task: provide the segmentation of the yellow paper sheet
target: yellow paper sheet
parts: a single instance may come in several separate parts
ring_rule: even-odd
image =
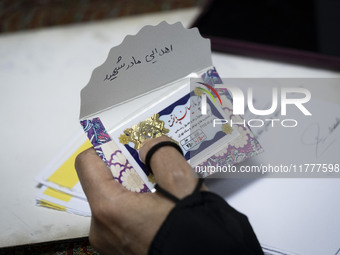
[[[66,160],[48,179],[48,181],[55,183],[63,187],[69,188],[71,189],[79,180],[74,166],[75,160],[78,154],[87,149],[91,147],[92,147],[92,145],[88,139]]]

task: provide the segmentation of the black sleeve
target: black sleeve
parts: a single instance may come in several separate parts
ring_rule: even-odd
[[[177,202],[175,207],[170,213],[160,228],[150,246],[149,255],[172,255],[191,254],[195,255],[208,254],[243,255],[264,254],[254,232],[246,216],[240,213],[226,203],[226,201],[214,193],[208,192],[194,192],[193,194]]]

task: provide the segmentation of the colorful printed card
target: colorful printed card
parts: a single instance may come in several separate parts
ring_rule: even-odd
[[[143,141],[147,139],[166,135],[178,143],[184,153],[184,157],[188,160],[193,167],[203,162],[218,151],[227,146],[229,142],[237,137],[239,133],[236,129],[232,129],[229,124],[213,126],[214,119],[226,119],[225,113],[219,105],[215,105],[213,101],[209,99],[207,100],[206,113],[202,115],[202,95],[196,91],[201,91],[199,86],[191,92],[188,84],[169,95],[159,103],[113,131],[109,132],[110,136],[118,146],[131,164],[151,190],[153,187],[153,179],[151,173],[140,160],[138,151]]]

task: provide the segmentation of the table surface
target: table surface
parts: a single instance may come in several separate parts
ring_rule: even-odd
[[[0,95],[1,115],[4,119],[0,128],[2,135],[1,163],[0,198],[2,205],[0,209],[0,247],[88,236],[90,218],[84,217],[40,207],[35,205],[35,195],[38,185],[33,179],[81,128],[78,121],[80,101],[79,93],[89,80],[93,69],[103,63],[106,58],[110,48],[119,44],[127,34],[135,34],[145,25],[155,25],[164,20],[173,23],[180,21],[186,26],[190,25],[200,11],[196,8],[151,14],[78,25],[67,26],[0,35],[0,85],[2,91]],[[340,77],[340,73],[326,70],[225,54],[213,53],[213,62],[222,77]],[[225,191],[223,195],[227,198],[230,196],[232,204],[240,208],[247,214],[255,210],[239,202],[246,193],[239,187],[244,185],[235,180],[228,190],[220,187],[221,183],[210,183],[213,189]],[[248,185],[261,192],[273,185],[280,186],[280,180],[262,180],[255,185]],[[311,180],[304,183],[301,187],[312,185],[317,180]],[[261,221],[254,226],[262,231]],[[338,95],[328,95],[337,101]],[[260,233],[260,238],[267,236]],[[301,181],[292,179],[293,183]],[[234,195],[240,193],[239,199]],[[331,185],[338,185],[333,181]]]

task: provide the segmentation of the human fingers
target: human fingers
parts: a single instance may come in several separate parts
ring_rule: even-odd
[[[155,151],[151,158],[150,163],[151,167],[157,183],[162,187],[179,198],[182,198],[190,194],[194,189],[197,183],[197,176],[194,172],[191,167],[187,162],[185,158],[175,148],[171,146],[164,146]],[[141,160],[145,162],[146,155],[151,148],[157,144],[164,141],[170,141],[170,139],[166,137],[161,137],[157,138],[151,139],[145,142],[140,150],[140,156]],[[207,189],[204,186],[203,189]]]
[[[114,180],[110,171],[103,161],[99,158],[94,150],[90,149],[79,155],[76,160],[76,167],[79,178],[90,205],[92,214],[91,224],[89,238],[92,245],[104,254],[146,254],[149,246],[160,226],[173,206],[171,202],[156,194],[149,193],[145,194],[140,194],[128,191],[124,187]]]

